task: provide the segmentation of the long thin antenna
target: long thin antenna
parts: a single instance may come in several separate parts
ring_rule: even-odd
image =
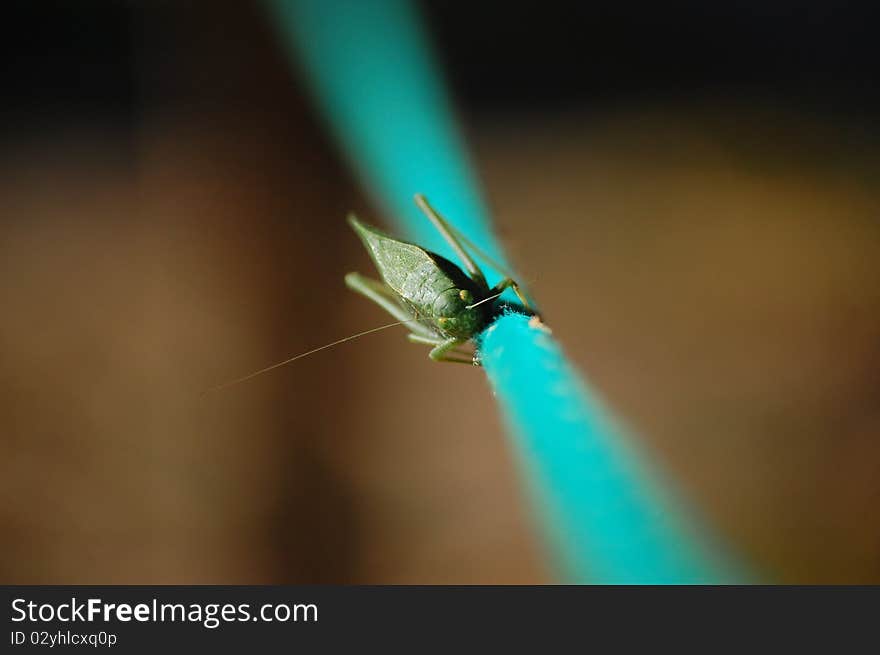
[[[490,301],[502,295],[503,291],[483,299],[475,303],[466,306],[466,309],[471,309],[482,304]]]
[[[265,373],[326,349],[377,332],[393,327],[412,322],[426,320],[423,318],[416,318],[407,320],[394,322],[374,328],[346,337],[299,354],[285,360],[238,378],[210,388],[202,392],[203,395],[221,390],[246,381]]]

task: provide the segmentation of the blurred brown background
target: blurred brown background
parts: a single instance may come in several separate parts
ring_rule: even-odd
[[[433,364],[397,330],[369,336],[203,399],[202,389],[329,341],[386,322],[383,312],[343,289],[347,270],[372,271],[342,217],[351,209],[378,222],[382,219],[350,180],[257,5],[239,3],[131,5],[93,2],[79,6],[21,3],[5,26],[16,75],[8,81],[0,185],[3,320],[0,324],[0,522],[0,581],[7,583],[530,583],[550,580],[491,395],[480,371]],[[791,43],[811,45],[829,29],[869,64],[857,38],[863,19],[814,11],[811,31],[780,45],[770,25],[793,24],[784,11],[738,16],[755,42],[714,71],[694,44],[666,56],[696,62],[665,87],[645,16],[625,57],[606,51],[614,28],[634,27],[603,5],[581,16],[604,60],[567,39],[573,16],[551,8],[531,24],[515,12],[489,36],[498,44],[528,28],[533,40],[475,60],[491,12],[429,2],[423,8],[461,101],[466,128],[502,238],[573,360],[638,433],[647,452],[674,476],[711,522],[767,579],[789,582],[880,582],[880,276],[875,106],[851,61],[799,60]],[[847,68],[849,86],[820,86],[837,68]]]

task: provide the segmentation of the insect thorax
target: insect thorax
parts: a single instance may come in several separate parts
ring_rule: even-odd
[[[448,338],[470,339],[482,329],[487,322],[490,306],[486,304],[471,307],[482,295],[472,280],[463,275],[454,280],[435,265],[415,268],[404,284],[397,292],[402,304],[406,306],[413,315],[430,319],[426,324],[441,337]]]

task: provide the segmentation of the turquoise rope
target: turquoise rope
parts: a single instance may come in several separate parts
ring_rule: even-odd
[[[721,548],[704,542],[694,524],[686,520],[682,501],[672,499],[668,485],[662,485],[635,450],[632,440],[614,421],[594,394],[590,393],[568,362],[547,328],[520,314],[510,313],[499,318],[480,338],[480,355],[517,446],[521,467],[532,484],[534,501],[555,550],[560,577],[566,581],[622,584],[709,583],[742,581],[743,577],[721,554]]]
[[[740,579],[726,559],[700,535],[687,513],[641,463],[632,443],[607,417],[600,404],[570,366],[549,334],[529,326],[528,318],[513,314],[501,318],[479,339],[484,366],[504,413],[555,557],[561,581],[570,582],[719,582]],[[473,242],[498,261],[507,263],[494,236],[443,85],[416,12],[406,0],[270,0],[270,5],[284,43],[307,77],[321,109],[354,170],[379,205],[413,241],[453,259],[453,252],[412,204],[413,193],[421,192]],[[501,276],[487,270],[491,282]]]
[[[354,171],[383,212],[394,221],[399,232],[427,248],[454,260],[454,253],[412,202],[415,193],[423,193],[442,214],[453,220],[456,227],[495,260],[507,265],[503,254],[491,233],[487,209],[481,196],[437,66],[426,43],[425,32],[412,5],[405,0],[277,0],[269,3],[284,38],[282,42],[307,75],[320,107]],[[487,269],[486,276],[493,284],[501,276]]]

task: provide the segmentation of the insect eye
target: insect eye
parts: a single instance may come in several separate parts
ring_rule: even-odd
[[[459,296],[463,301],[468,303],[472,302],[473,298],[471,292],[465,289],[459,290]]]

